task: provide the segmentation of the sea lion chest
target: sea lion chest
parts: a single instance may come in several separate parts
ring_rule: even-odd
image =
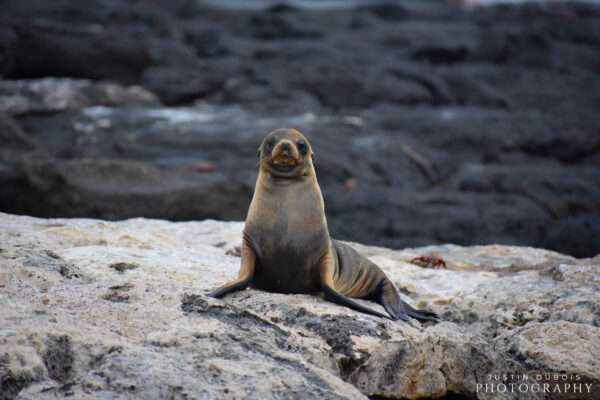
[[[244,231],[256,256],[255,278],[252,286],[262,290],[285,293],[312,293],[320,290],[319,263],[329,245],[329,237],[324,212],[321,191],[315,191],[311,185],[304,183],[294,183],[289,185],[271,186],[257,189],[250,208]]]

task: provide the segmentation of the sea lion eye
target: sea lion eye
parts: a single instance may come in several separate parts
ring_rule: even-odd
[[[265,149],[269,154],[273,148],[275,143],[275,139],[274,138],[270,138],[265,144]]]
[[[306,155],[308,148],[308,147],[305,141],[301,139],[296,143],[298,150],[302,155]]]

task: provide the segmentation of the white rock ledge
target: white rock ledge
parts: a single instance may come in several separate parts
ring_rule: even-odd
[[[503,246],[462,247],[451,245],[397,251],[355,245],[379,264],[398,286],[407,300],[438,312],[445,321],[434,326],[393,322],[360,314],[313,296],[275,294],[249,290],[227,296],[224,300],[209,299],[204,293],[237,274],[239,258],[225,253],[239,244],[243,223],[209,221],[181,223],[143,219],[114,222],[86,219],[39,219],[0,213],[0,399],[191,399],[368,398],[436,398],[445,396],[463,399],[593,399],[600,390],[600,257],[582,260],[539,249]],[[515,391],[502,393],[481,385],[511,383],[502,374],[528,375],[530,384],[537,374],[552,385],[554,373],[570,373],[580,382],[594,386],[591,392],[553,394]],[[409,262],[414,256],[435,254],[446,261],[447,269],[424,269]]]

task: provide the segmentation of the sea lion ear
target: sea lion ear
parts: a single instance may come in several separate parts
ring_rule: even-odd
[[[257,150],[257,157],[260,158],[261,154],[261,147],[259,146]]]

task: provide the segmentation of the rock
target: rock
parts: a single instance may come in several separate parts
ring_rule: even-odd
[[[323,106],[335,109],[340,109],[345,107],[354,108],[368,107],[371,102],[371,97],[368,92],[364,78],[365,71],[361,66],[353,64],[343,63],[333,63],[320,63],[314,66],[305,66],[296,74],[292,78],[296,86],[301,85],[307,92],[316,97]]]
[[[230,50],[222,43],[223,39],[223,36],[218,27],[211,27],[199,26],[193,23],[185,27],[185,38],[188,45],[193,48],[196,54],[200,57],[212,57],[226,55],[230,53]]]
[[[7,191],[0,194],[0,203],[7,208],[14,208],[15,212],[28,214],[35,210],[40,211],[40,206],[33,199],[43,197],[43,213],[62,215],[67,214],[72,216],[95,215],[103,218],[116,219],[121,216],[124,210],[136,208],[135,215],[159,215],[165,218],[178,220],[187,219],[195,215],[213,216],[220,215],[230,219],[243,213],[246,208],[247,199],[251,193],[249,187],[240,181],[232,182],[220,174],[197,174],[192,168],[183,171],[179,168],[161,169],[139,162],[110,160],[100,161],[88,159],[82,159],[70,161],[59,161],[51,159],[37,160],[24,160],[18,162],[15,173],[18,183],[15,192]],[[228,217],[222,214],[225,208],[230,209]],[[18,202],[12,203],[13,196],[20,198]],[[189,204],[184,209],[180,208],[177,204]],[[120,204],[131,204],[125,208]]]
[[[138,4],[107,0],[53,1],[3,0],[0,30],[0,78],[0,110],[0,135],[9,145],[0,147],[0,210],[47,216],[91,216],[122,219],[141,215],[179,219],[244,218],[255,176],[255,148],[270,129],[289,125],[303,130],[314,144],[320,183],[325,194],[332,232],[340,238],[396,248],[452,242],[465,245],[495,243],[546,247],[577,256],[592,256],[600,252],[596,220],[600,212],[597,171],[600,160],[600,78],[600,6],[587,3],[506,4],[466,9],[447,1],[335,2],[335,12],[324,11],[315,1],[261,2],[229,2],[182,0]],[[140,185],[137,196],[109,193],[123,188],[104,173],[109,163],[122,170],[146,171],[151,177],[132,175],[126,181],[154,182]],[[56,170],[85,165],[78,179],[76,171],[67,175],[78,195],[69,194],[70,185],[55,185]],[[90,179],[102,179],[103,203],[93,210],[87,206],[98,196],[83,193],[95,185]],[[209,187],[223,206],[197,207]],[[200,161],[215,165],[210,178],[192,171]],[[150,204],[165,204],[165,192],[178,203],[167,212]],[[177,176],[180,190],[160,179]],[[52,199],[52,213],[39,198]],[[207,186],[197,181],[207,178],[213,183]]]
[[[248,24],[251,34],[258,39],[267,40],[295,39],[302,38],[319,38],[323,36],[321,32],[302,25],[296,26],[283,15],[281,14],[269,14],[265,15],[256,15],[251,17]]]
[[[417,19],[402,23],[389,30],[381,40],[386,47],[399,48],[406,52],[410,59],[421,61],[425,60],[433,64],[450,64],[464,61],[476,47],[476,40],[479,36],[478,27],[464,22],[430,21],[426,23]]]
[[[13,150],[23,150],[25,151],[37,149],[37,144],[34,139],[24,132],[22,128],[8,115],[4,113],[0,113],[0,141],[2,142],[3,148],[9,148]]]
[[[406,76],[406,75],[398,77],[391,73],[387,73],[378,78],[381,86],[377,91],[382,98],[391,103],[406,104],[431,103],[435,101],[431,91],[425,86],[416,80]]]
[[[226,78],[225,71],[197,67],[184,67],[180,68],[166,67],[147,68],[142,77],[142,84],[160,97],[163,103],[170,105],[184,104],[198,98],[205,97],[221,89],[225,82]]]
[[[598,331],[592,326],[560,321],[546,324],[533,323],[528,326],[518,329],[517,340],[513,337],[509,340],[513,346],[510,350],[513,354],[528,358],[530,365],[540,368],[546,368],[557,371],[564,370],[572,371],[579,374],[583,377],[595,377],[598,361],[594,356],[600,350],[595,342],[591,340],[591,335],[595,335]],[[573,345],[572,338],[581,343],[587,343],[587,347],[578,347]],[[508,338],[503,337],[498,340],[507,340]]]
[[[600,349],[591,337],[599,333],[596,327],[561,321],[550,323],[534,323],[519,329],[517,333],[510,334],[510,339],[504,336],[498,339],[502,349],[507,350],[514,358],[523,360],[528,369],[537,372],[530,374],[542,385],[548,385],[548,388],[555,392],[557,387],[566,393],[555,396],[567,399],[594,399],[595,394],[590,392],[600,384],[597,374],[598,366],[597,354]],[[570,386],[570,390],[564,389]]]
[[[92,106],[59,114],[17,116],[16,124],[45,152],[32,159],[24,149],[5,151],[5,167],[0,177],[5,189],[0,195],[0,208],[15,213],[79,217],[90,215],[108,219],[130,218],[141,215],[181,220],[211,218],[244,219],[256,175],[255,149],[265,133],[280,126],[296,126],[312,138],[320,184],[325,194],[330,226],[336,236],[395,248],[450,242],[465,244],[480,243],[526,244],[563,250],[580,257],[598,254],[594,225],[587,222],[597,211],[599,177],[593,162],[569,165],[559,162],[565,155],[575,156],[594,147],[597,139],[582,132],[563,145],[555,144],[560,137],[560,122],[551,116],[498,109],[447,107],[404,107],[400,116],[396,105],[380,106],[358,115],[301,114],[281,117],[265,116],[247,109],[200,104],[190,107]],[[201,161],[211,163],[215,172],[210,178],[196,172]],[[558,160],[537,157],[528,151],[548,147]],[[575,241],[564,239],[575,231]],[[210,206],[204,198],[218,199]],[[538,130],[526,128],[535,124]]]
[[[399,21],[404,20],[411,14],[408,10],[402,6],[389,3],[383,3],[378,5],[372,6],[364,6],[359,9],[373,14],[379,18],[386,21]]]
[[[57,3],[53,7],[36,1],[10,2],[5,5],[6,15],[11,15],[11,24],[0,33],[0,40],[7,55],[4,68],[0,67],[4,77],[20,79],[53,76],[63,77],[67,76],[98,80],[111,79],[124,84],[138,83],[142,74],[147,65],[187,65],[196,60],[194,51],[183,42],[179,27],[173,20],[174,15],[183,15],[187,18],[198,13],[198,8],[186,0],[158,6],[148,4],[142,8],[131,5],[119,4],[102,1],[83,0],[77,4]]]
[[[101,106],[150,105],[157,104],[157,99],[153,94],[138,86],[125,87],[112,83],[97,83],[86,80],[46,78],[37,80],[10,80],[0,81],[0,112],[16,115],[54,113],[70,110],[74,110],[92,106]]]
[[[509,106],[508,101],[498,90],[487,83],[469,75],[463,75],[463,73],[454,71],[449,71],[442,76],[447,83],[452,94],[457,103],[462,104],[478,105],[492,107],[506,108]]]
[[[564,253],[582,256],[586,256],[588,249],[600,240],[600,216],[593,214],[587,214],[585,213],[581,215],[559,219],[551,228],[548,237],[541,243],[541,247],[555,249]],[[572,198],[569,203],[573,202]]]
[[[90,79],[110,79],[115,76],[119,82],[130,84],[137,82],[150,57],[144,41],[137,40],[133,36],[118,30],[105,30],[102,25],[93,24],[82,27],[75,25],[31,24],[23,23],[18,25],[15,35],[7,45],[9,59],[4,73],[4,77],[16,79],[37,78],[49,76],[85,78]]]
[[[532,399],[560,398],[534,392],[492,393],[489,385],[509,385],[517,379],[566,386],[565,376],[596,388],[600,381],[595,355],[600,349],[599,283],[596,277],[599,259],[576,259],[541,249],[505,246],[435,246],[396,251],[350,243],[382,267],[399,288],[408,302],[437,311],[445,320],[437,325],[394,322],[362,314],[309,295],[288,295],[249,290],[232,294],[219,301],[206,296],[207,291],[236,275],[240,259],[226,251],[240,244],[242,223],[212,221],[176,223],[141,218],[118,222],[84,219],[46,219],[0,214],[0,296],[12,306],[0,308],[0,391],[3,399],[89,398],[108,397],[161,399],[166,397],[245,398],[265,399],[286,397],[340,399],[387,398],[434,398],[446,396],[494,399]],[[416,257],[434,255],[447,263],[445,269],[426,269],[409,262]],[[594,399],[595,391],[583,392],[561,398]],[[79,274],[67,276],[61,272],[67,264]]]

